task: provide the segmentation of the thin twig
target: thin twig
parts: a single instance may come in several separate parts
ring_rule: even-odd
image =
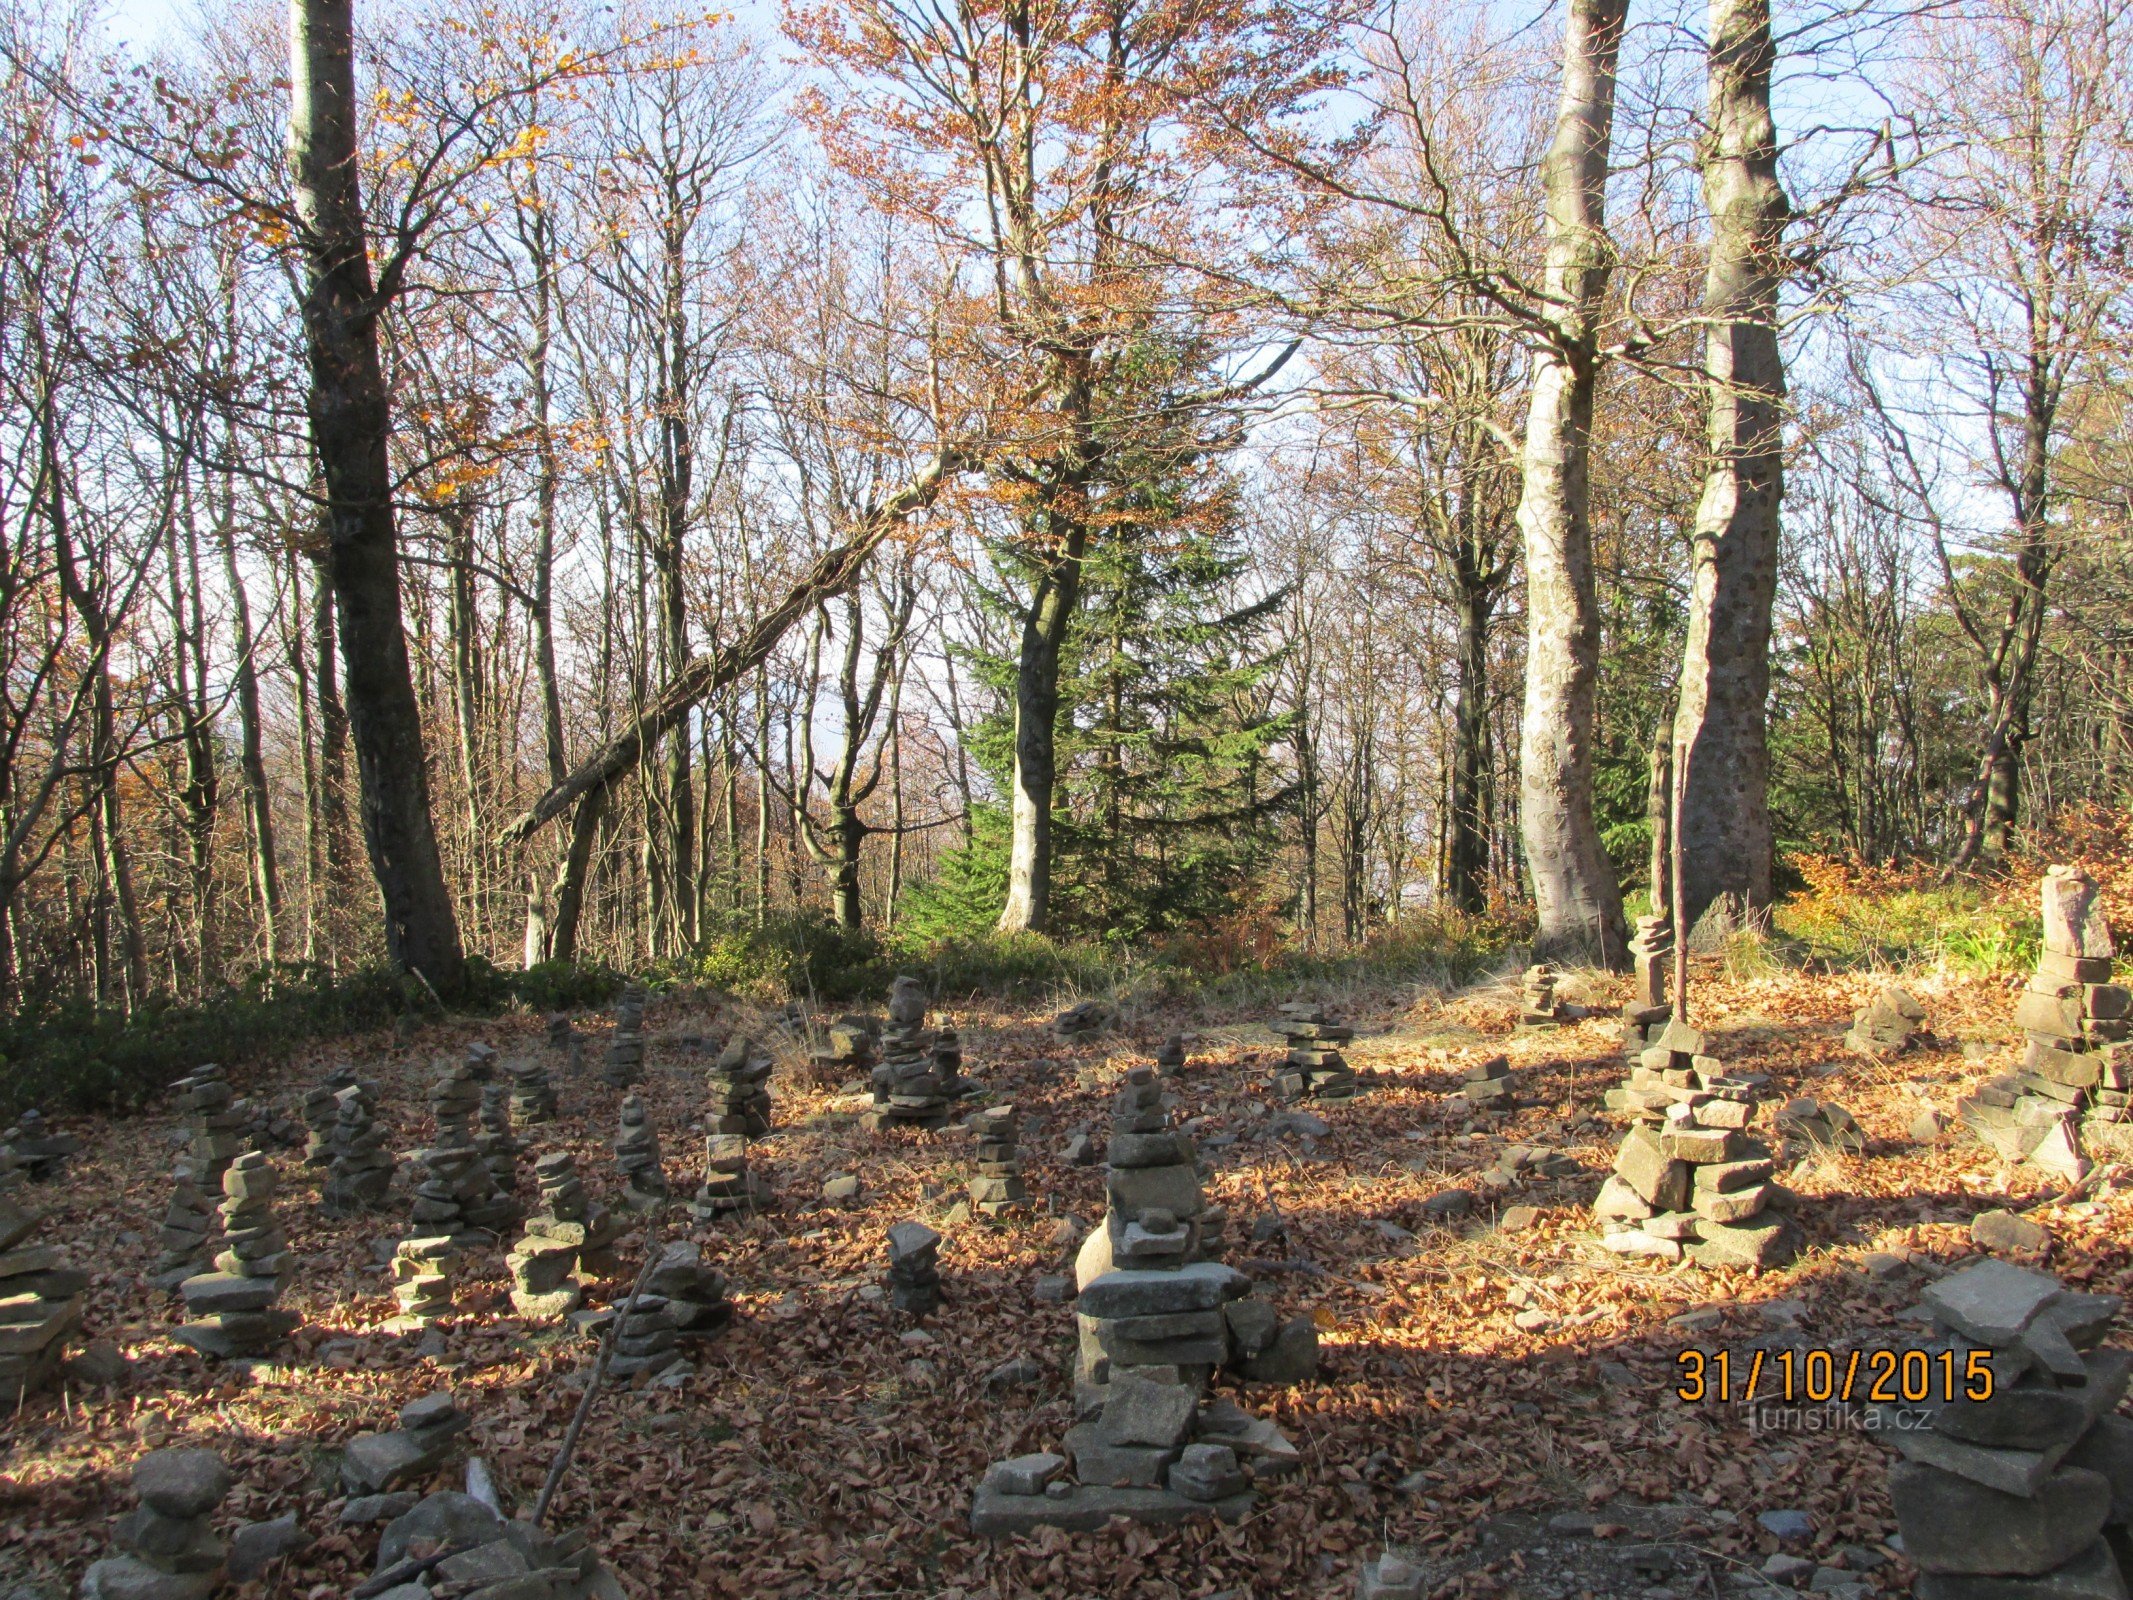
[[[662,1256],[648,1228],[646,1260],[627,1298],[603,1335],[602,1342],[583,1394],[544,1482],[531,1514],[532,1526],[540,1526],[566,1472],[609,1365],[618,1332],[633,1311],[644,1288]]]

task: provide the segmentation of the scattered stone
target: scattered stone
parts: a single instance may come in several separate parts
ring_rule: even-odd
[[[1758,1513],[1756,1521],[1763,1530],[1786,1543],[1805,1543],[1813,1538],[1813,1522],[1806,1513],[1793,1509],[1775,1509]]]
[[[82,1147],[80,1139],[74,1135],[53,1132],[47,1125],[40,1110],[33,1107],[22,1111],[15,1124],[0,1135],[0,1142],[9,1148],[18,1167],[32,1183],[48,1181],[58,1176],[66,1164]]]
[[[1787,1101],[1774,1116],[1774,1129],[1781,1139],[1780,1158],[1791,1162],[1810,1157],[1834,1154],[1861,1155],[1868,1145],[1865,1131],[1848,1110],[1833,1102],[1802,1098]]]
[[[341,1465],[342,1484],[351,1497],[387,1496],[433,1474],[448,1460],[456,1439],[470,1424],[450,1392],[439,1390],[409,1402],[398,1411],[395,1429],[356,1435],[343,1450]]]
[[[828,1027],[826,1047],[813,1050],[811,1059],[818,1073],[825,1078],[841,1079],[862,1075],[872,1067],[881,1030],[879,1019],[861,1014],[845,1014]]]
[[[273,1561],[301,1552],[313,1543],[312,1537],[301,1527],[294,1512],[270,1520],[245,1523],[237,1528],[231,1537],[227,1564],[230,1577],[240,1582],[249,1581],[260,1576]]]
[[[1089,1000],[1077,1003],[1058,1015],[1051,1024],[1054,1036],[1064,1041],[1093,1036],[1115,1025],[1119,1016],[1114,1008],[1101,1001]]]
[[[1970,1231],[1972,1241],[1983,1249],[2017,1254],[2040,1255],[2048,1251],[2052,1241],[2049,1231],[2034,1221],[2003,1209],[1980,1212],[1972,1220]]]
[[[822,1198],[827,1205],[842,1205],[856,1201],[861,1191],[861,1181],[856,1175],[840,1174],[827,1179],[823,1185]]]

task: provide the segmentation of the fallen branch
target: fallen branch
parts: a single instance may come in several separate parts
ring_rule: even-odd
[[[566,1472],[608,1368],[618,1331],[627,1321],[662,1255],[658,1244],[648,1233],[646,1260],[630,1292],[603,1335],[602,1342],[582,1396],[531,1512],[531,1525],[539,1528]]]

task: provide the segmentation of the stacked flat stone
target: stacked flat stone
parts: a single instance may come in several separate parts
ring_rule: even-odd
[[[1845,1042],[1850,1048],[1878,1058],[1902,1054],[1932,1037],[1923,1005],[1905,989],[1892,985],[1880,988],[1866,1006],[1856,1012]]]
[[[948,1126],[955,1092],[954,1071],[944,1074],[924,1028],[927,1006],[925,991],[916,978],[900,975],[892,985],[889,1001],[889,1021],[882,1038],[883,1059],[871,1072],[874,1105],[863,1120],[873,1130],[900,1125],[937,1129]]]
[[[570,1014],[563,1012],[549,1013],[546,1019],[547,1040],[550,1047],[559,1050],[567,1050],[571,1041],[576,1035]]]
[[[57,1176],[70,1158],[81,1150],[81,1141],[74,1135],[53,1132],[46,1123],[40,1111],[33,1107],[22,1112],[16,1123],[0,1137],[13,1151],[18,1162],[31,1181],[42,1182]]]
[[[891,1226],[887,1233],[890,1257],[886,1283],[891,1303],[899,1310],[915,1316],[925,1316],[937,1309],[942,1299],[938,1259],[941,1236],[931,1228],[910,1219]]]
[[[609,1362],[609,1373],[620,1379],[664,1372],[682,1360],[675,1320],[666,1298],[643,1292],[624,1316],[619,1305],[615,1313],[621,1316]]]
[[[1515,1091],[1508,1060],[1504,1055],[1494,1055],[1465,1070],[1459,1094],[1471,1109],[1503,1111],[1512,1109],[1515,1104]]]
[[[0,1405],[15,1406],[24,1395],[41,1389],[61,1364],[69,1337],[79,1328],[82,1318],[82,1297],[89,1283],[88,1273],[66,1266],[58,1248],[34,1244],[31,1237],[44,1217],[25,1202],[26,1171],[7,1160],[0,1146],[0,1320]]]
[[[394,1330],[426,1329],[452,1313],[454,1284],[461,1259],[460,1249],[451,1234],[437,1233],[410,1237],[400,1241],[391,1262],[394,1295],[401,1315],[387,1326]]]
[[[213,1531],[212,1517],[232,1487],[226,1466],[214,1452],[204,1449],[166,1449],[145,1454],[133,1465],[132,1482],[140,1504],[116,1526],[115,1542],[122,1553],[94,1562],[83,1576],[80,1592],[84,1600],[205,1600],[222,1582],[228,1550]]]
[[[941,1080],[943,1091],[949,1098],[959,1098],[978,1092],[979,1086],[962,1073],[963,1056],[958,1033],[952,1026],[943,1026],[935,1034],[931,1053],[936,1071]]]
[[[236,1156],[248,1147],[243,1131],[246,1119],[220,1066],[207,1063],[171,1085],[178,1105],[190,1133],[185,1151],[193,1163],[196,1181],[211,1192],[219,1192],[222,1174]]]
[[[482,1128],[476,1143],[491,1182],[500,1194],[511,1195],[517,1188],[518,1176],[517,1162],[522,1146],[513,1131],[509,1087],[501,1082],[491,1081],[482,1085],[480,1119]]]
[[[628,986],[619,997],[614,1011],[615,1024],[608,1048],[602,1075],[604,1082],[615,1088],[627,1088],[642,1080],[644,1051],[642,1027],[647,997],[645,990],[637,986]]]
[[[310,1089],[300,1104],[299,1115],[307,1130],[302,1159],[303,1165],[310,1168],[326,1168],[333,1159],[332,1140],[338,1105],[337,1091],[339,1086],[329,1080]]]
[[[967,1122],[977,1141],[976,1155],[977,1173],[968,1181],[968,1195],[973,1208],[989,1216],[997,1217],[1026,1206],[1030,1197],[1022,1176],[1018,1118],[1013,1105],[1000,1105],[980,1111]]]
[[[213,1257],[214,1212],[196,1160],[187,1153],[173,1165],[171,1197],[164,1216],[159,1237],[160,1249],[152,1281],[159,1289],[174,1290],[184,1280],[208,1269]]]
[[[1293,1001],[1279,1007],[1280,1019],[1274,1027],[1285,1037],[1289,1048],[1284,1064],[1275,1079],[1276,1091],[1287,1098],[1348,1099],[1357,1092],[1357,1079],[1338,1046],[1353,1039],[1353,1028],[1336,1023],[1324,1005]]]
[[[2043,948],[2038,967],[2016,1007],[2015,1020],[2028,1037],[2021,1070],[1991,1079],[1958,1105],[1962,1121],[2007,1160],[2028,1163],[2071,1182],[2083,1177],[2088,1167],[2085,1149],[2133,1155],[2133,1044],[2127,1041],[2133,993],[2113,979],[2114,943],[2095,880],[2077,867],[2054,866],[2041,882]]]
[[[1523,1029],[1551,1029],[1561,1026],[1565,1020],[1565,1008],[1556,995],[1558,976],[1552,966],[1542,963],[1529,967],[1523,975],[1519,1027]]]
[[[519,1213],[509,1193],[499,1193],[475,1140],[474,1123],[481,1104],[482,1086],[469,1067],[461,1064],[440,1077],[429,1092],[435,1128],[433,1145],[415,1154],[427,1174],[417,1190],[412,1214],[419,1233],[459,1235],[477,1229],[501,1234],[515,1224]]]
[[[553,1122],[558,1114],[558,1099],[546,1067],[538,1060],[528,1057],[517,1057],[504,1063],[504,1070],[511,1080],[510,1099],[511,1116],[521,1125],[532,1126]]]
[[[1160,1077],[1175,1077],[1183,1072],[1187,1064],[1187,1053],[1182,1034],[1174,1032],[1168,1035],[1154,1057],[1155,1070]]]
[[[1633,1056],[1655,1043],[1672,1015],[1669,993],[1669,970],[1673,953],[1672,923],[1666,915],[1648,915],[1638,918],[1629,949],[1634,993],[1623,1017],[1623,1038],[1627,1052]]]
[[[693,1241],[673,1241],[666,1246],[645,1284],[646,1292],[663,1298],[678,1338],[685,1341],[712,1338],[730,1326],[734,1313],[725,1276],[702,1262],[701,1246]]]
[[[773,1057],[747,1036],[735,1034],[722,1049],[706,1077],[711,1099],[708,1131],[718,1134],[737,1134],[752,1138],[770,1133],[772,1104],[767,1084],[774,1067]]]
[[[477,1082],[485,1085],[494,1081],[500,1057],[496,1047],[485,1042],[477,1041],[469,1044],[466,1061],[469,1074]]]
[[[1075,1041],[1099,1034],[1114,1025],[1119,1018],[1115,1009],[1102,1001],[1086,1000],[1073,1005],[1055,1017],[1052,1028],[1055,1037],[1065,1042]]]
[[[668,1202],[671,1193],[664,1173],[658,1141],[643,1101],[633,1094],[624,1098],[620,1109],[618,1129],[613,1142],[614,1161],[623,1183],[623,1200],[632,1210],[654,1211]]]
[[[214,1261],[215,1270],[186,1279],[178,1288],[192,1319],[175,1330],[174,1337],[206,1355],[225,1359],[255,1354],[290,1334],[301,1320],[295,1314],[275,1307],[292,1262],[271,1202],[277,1191],[276,1172],[265,1156],[257,1151],[240,1155],[223,1175],[222,1246]]]
[[[1788,1101],[1776,1111],[1772,1125],[1781,1142],[1778,1151],[1779,1158],[1789,1163],[1830,1154],[1863,1155],[1868,1140],[1864,1129],[1847,1109],[1835,1102],[1802,1097]]]
[[[1941,1333],[1927,1348],[1934,1378],[1927,1404],[1882,1406],[1876,1436],[1905,1456],[1891,1470],[1890,1495],[1907,1558],[1920,1572],[1913,1592],[1922,1600],[2119,1600],[2128,1593],[2118,1560],[2133,1517],[2133,1421],[2115,1414],[2133,1372],[2133,1351],[2099,1347],[2121,1307],[2120,1297],[2069,1292],[2049,1276],[1995,1259],[1942,1278],[1925,1292],[1923,1306]],[[1989,1396],[1971,1397],[1990,1370]],[[1952,1382],[1941,1383],[1944,1351]]]
[[[342,1088],[337,1095],[330,1168],[321,1192],[321,1209],[331,1216],[346,1216],[365,1209],[377,1209],[385,1206],[398,1163],[386,1143],[386,1132],[375,1121],[375,1094],[370,1084],[357,1082]]]
[[[826,1045],[811,1052],[811,1063],[824,1076],[843,1078],[866,1073],[874,1063],[875,1046],[880,1034],[879,1020],[854,1013],[840,1016],[826,1029]]]
[[[447,1462],[458,1436],[471,1425],[450,1392],[440,1389],[401,1406],[393,1429],[360,1434],[351,1439],[344,1449],[340,1468],[343,1487],[349,1496],[370,1496],[395,1492],[429,1478]]]
[[[704,1175],[690,1208],[693,1218],[708,1222],[769,1209],[775,1201],[770,1191],[749,1169],[747,1154],[748,1140],[741,1134],[714,1134],[706,1137]]]
[[[1614,1171],[1594,1202],[1594,1215],[1603,1227],[1602,1245],[1618,1253],[1693,1260],[1708,1267],[1777,1266],[1793,1259],[1800,1245],[1799,1231],[1788,1215],[1794,1197],[1772,1178],[1776,1166],[1769,1147],[1746,1134],[1757,1114],[1754,1080],[1728,1075],[1722,1063],[1703,1054],[1704,1037],[1686,1024],[1674,1023],[1643,1054],[1627,1088],[1608,1092],[1607,1105],[1634,1120],[1617,1153]]]

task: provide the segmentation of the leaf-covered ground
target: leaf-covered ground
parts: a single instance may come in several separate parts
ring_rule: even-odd
[[[1787,1337],[1843,1347],[1871,1329],[1898,1332],[1928,1273],[1973,1253],[1966,1225],[1979,1209],[2048,1195],[2040,1180],[2007,1177],[1974,1143],[1914,1144],[1912,1119],[2014,1057],[2009,983],[1913,975],[1943,1047],[1876,1064],[1845,1050],[1840,1035],[1877,983],[1869,975],[1721,978],[1700,981],[1695,1008],[1718,1056],[1771,1074],[1777,1092],[1841,1100],[1874,1136],[1869,1154],[1792,1171],[1810,1247],[1796,1266],[1756,1278],[1616,1259],[1600,1251],[1582,1209],[1606,1172],[1618,1130],[1596,1107],[1624,1071],[1613,1020],[1516,1035],[1508,988],[1354,1012],[1353,1062],[1378,1080],[1315,1137],[1277,1126],[1266,1084],[1280,1049],[1260,1017],[1145,1016],[1095,1042],[1061,1046],[1038,1015],[954,1007],[970,1073],[1023,1109],[1032,1214],[998,1224],[952,1216],[971,1150],[961,1133],[865,1133],[851,1085],[807,1083],[796,1044],[746,1008],[654,1000],[647,1086],[677,1196],[690,1191],[703,1061],[663,1041],[688,1028],[780,1040],[775,1133],[751,1148],[782,1204],[739,1228],[694,1227],[678,1206],[651,1228],[695,1238],[732,1280],[741,1315],[682,1387],[604,1394],[555,1512],[584,1523],[634,1593],[760,1596],[1301,1596],[1352,1592],[1355,1566],[1390,1540],[1429,1556],[1447,1594],[1572,1594],[1583,1580],[1529,1573],[1502,1535],[1569,1509],[1592,1511],[1606,1540],[1632,1537],[1637,1505],[1676,1503],[1671,1537],[1722,1576],[1778,1549],[1752,1516],[1783,1507],[1808,1513],[1821,1558],[1889,1535],[1884,1452],[1860,1433],[1752,1428],[1741,1409],[1674,1399],[1674,1352]],[[52,1210],[44,1235],[94,1272],[87,1331],[116,1338],[133,1364],[123,1384],[36,1396],[6,1423],[0,1475],[0,1583],[32,1581],[55,1600],[105,1548],[137,1453],[174,1442],[216,1447],[236,1471],[226,1524],[294,1511],[321,1540],[252,1592],[343,1595],[369,1568],[377,1530],[342,1533],[324,1452],[440,1384],[456,1391],[505,1494],[530,1502],[574,1408],[589,1347],[511,1315],[500,1248],[471,1257],[457,1320],[440,1343],[375,1331],[395,1311],[376,1244],[405,1230],[404,1174],[391,1211],[335,1223],[312,1210],[318,1179],[286,1153],[283,1216],[303,1265],[286,1301],[307,1319],[284,1357],[239,1377],[172,1342],[178,1300],[147,1287],[173,1149],[169,1115],[73,1125],[89,1150],[38,1197]],[[1057,1443],[1067,1424],[1072,1309],[1031,1296],[1101,1213],[1102,1168],[1063,1168],[1056,1152],[1077,1127],[1099,1132],[1114,1077],[1179,1025],[1199,1033],[1174,1113],[1200,1136],[1238,1261],[1288,1313],[1308,1309],[1324,1331],[1317,1382],[1237,1397],[1290,1432],[1305,1463],[1240,1526],[1044,1537],[991,1546],[963,1526],[971,1486],[988,1461]],[[397,1147],[423,1142],[426,1084],[477,1038],[512,1054],[546,1049],[529,1019],[427,1028],[409,1044],[339,1048],[238,1086],[285,1109],[341,1058],[378,1078]],[[2127,1196],[2107,1181],[2087,1199],[2033,1211],[2054,1233],[2051,1269],[2099,1289],[2125,1289]],[[918,1329],[876,1298],[887,1225],[910,1215],[943,1228],[947,1307]],[[616,1091],[559,1073],[563,1121],[528,1133],[523,1196],[539,1149],[573,1147],[594,1188],[612,1194]],[[1508,1116],[1462,1120],[1449,1103],[1464,1065],[1508,1052],[1521,1102]],[[1488,1189],[1479,1176],[1519,1144],[1569,1150],[1582,1174]],[[1044,1360],[1041,1386],[988,1393],[986,1374],[1025,1354]],[[1439,1226],[1422,1203],[1454,1185],[1482,1196],[1472,1216]],[[816,1203],[825,1177],[860,1175],[860,1202],[837,1210]],[[1564,993],[1604,1005],[1623,991],[1588,976]],[[1539,1208],[1531,1227],[1499,1226],[1510,1206]],[[1253,1224],[1273,1212],[1287,1233],[1253,1241]],[[1900,1589],[1900,1561],[1872,1577]]]

